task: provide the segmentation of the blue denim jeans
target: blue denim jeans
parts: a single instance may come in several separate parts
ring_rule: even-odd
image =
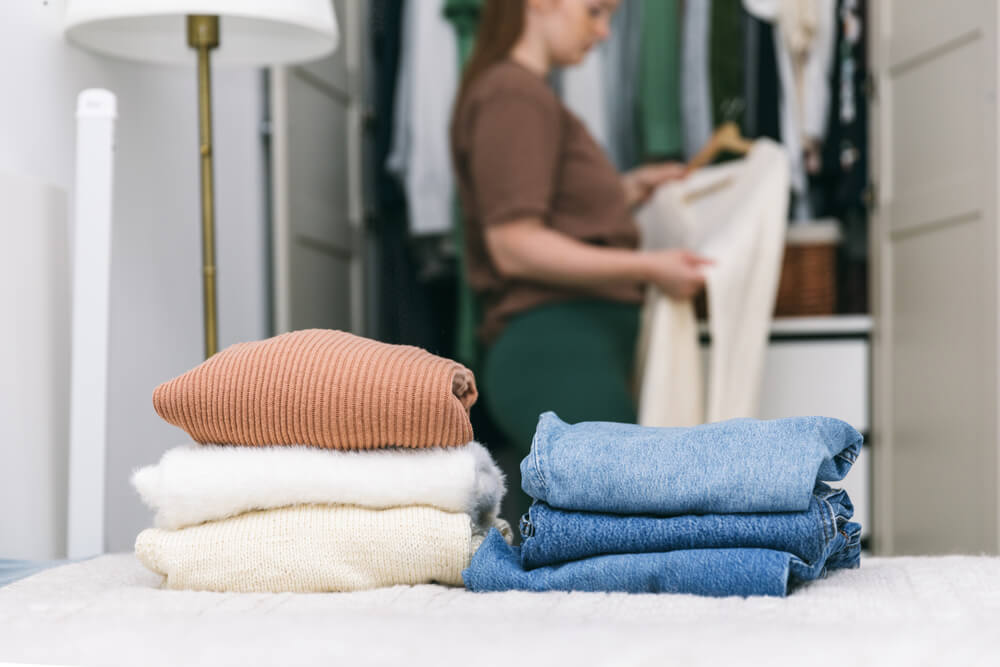
[[[849,521],[853,514],[853,507],[846,493],[821,484],[816,489],[808,510],[801,512],[687,515],[673,517],[631,516],[558,510],[538,500],[521,521],[522,544],[520,554],[524,568],[528,569],[607,554],[652,553],[690,549],[756,548],[788,552],[806,563],[827,562],[829,567],[848,567],[857,562],[860,549],[860,525]],[[835,540],[840,549],[833,550]]]
[[[784,596],[797,584],[815,579],[825,574],[826,566],[824,562],[807,563],[791,553],[769,549],[747,548],[709,549],[689,549],[666,552],[606,555],[530,570],[522,569],[519,548],[508,545],[496,529],[492,530],[462,575],[468,590],[479,592],[516,590],[537,591],[581,591],[647,593],[682,593],[712,596]],[[831,544],[831,549],[839,551],[846,536],[839,534]]]
[[[841,481],[858,456],[863,436],[843,421],[824,417],[802,417],[767,421],[738,419],[686,428],[661,428],[609,422],[584,422],[569,426],[551,412],[541,414],[529,455],[521,462],[522,488],[529,495],[561,509],[622,514],[669,515],[807,511],[818,481]]]

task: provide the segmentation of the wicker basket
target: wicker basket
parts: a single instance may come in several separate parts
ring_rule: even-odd
[[[788,230],[774,314],[777,317],[831,315],[835,313],[837,301],[837,282],[836,278],[837,248],[841,237],[838,223],[832,219],[808,223],[791,225]]]
[[[817,316],[835,314],[837,301],[837,282],[836,278],[837,248],[841,238],[838,221],[833,220],[821,220],[813,222],[789,225],[774,313],[774,317]],[[706,296],[704,291],[695,298],[696,315],[700,319],[707,319],[707,307]]]

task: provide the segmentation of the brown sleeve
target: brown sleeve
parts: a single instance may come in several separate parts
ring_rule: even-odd
[[[530,94],[506,91],[484,100],[475,118],[471,133],[469,160],[471,176],[481,223],[486,226],[531,217],[547,220],[553,196],[559,155],[560,133],[560,120],[558,107]]]

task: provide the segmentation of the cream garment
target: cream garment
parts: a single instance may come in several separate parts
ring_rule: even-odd
[[[785,152],[777,143],[766,139],[757,141],[747,158],[700,170],[684,181],[661,187],[637,215],[645,248],[686,247],[708,256],[716,263],[706,270],[711,345],[706,410],[697,329],[692,303],[674,301],[653,288],[647,294],[637,352],[639,385],[639,424],[651,426],[686,426],[739,417],[752,417],[756,414],[763,361],[779,276],[787,214],[789,167]]]
[[[810,217],[808,202],[804,196],[807,189],[807,179],[802,156],[805,138],[821,141],[825,138],[830,100],[829,77],[833,61],[836,29],[836,0],[743,0],[743,6],[750,14],[761,20],[775,25],[775,52],[781,83],[780,117],[782,140],[789,155],[791,174],[791,187],[798,194],[795,219],[805,219]]]
[[[415,450],[398,448],[358,451],[344,451],[289,446],[252,448],[235,446],[193,445],[179,446],[165,453],[159,463],[139,469],[131,480],[146,505],[156,512],[155,524],[158,528],[175,529],[246,512],[302,504],[348,504],[377,509],[414,505],[425,505],[470,515],[477,526],[486,529],[496,517],[505,491],[504,477],[486,449],[475,441],[464,446]]]
[[[462,573],[484,536],[473,530],[469,515],[416,506],[383,510],[374,510],[348,506],[301,505],[287,508],[252,512],[175,531],[148,529],[139,534],[136,541],[136,555],[147,568],[165,577],[165,588],[227,592],[323,592],[363,590],[393,585],[434,583],[462,586]],[[510,528],[500,520],[497,524],[509,542]]]

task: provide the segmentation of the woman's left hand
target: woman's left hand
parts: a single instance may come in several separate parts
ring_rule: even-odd
[[[626,196],[626,201],[630,207],[638,205],[645,202],[659,186],[672,181],[683,179],[687,174],[687,165],[677,162],[666,162],[657,164],[644,165],[631,170],[623,174],[622,181]]]

